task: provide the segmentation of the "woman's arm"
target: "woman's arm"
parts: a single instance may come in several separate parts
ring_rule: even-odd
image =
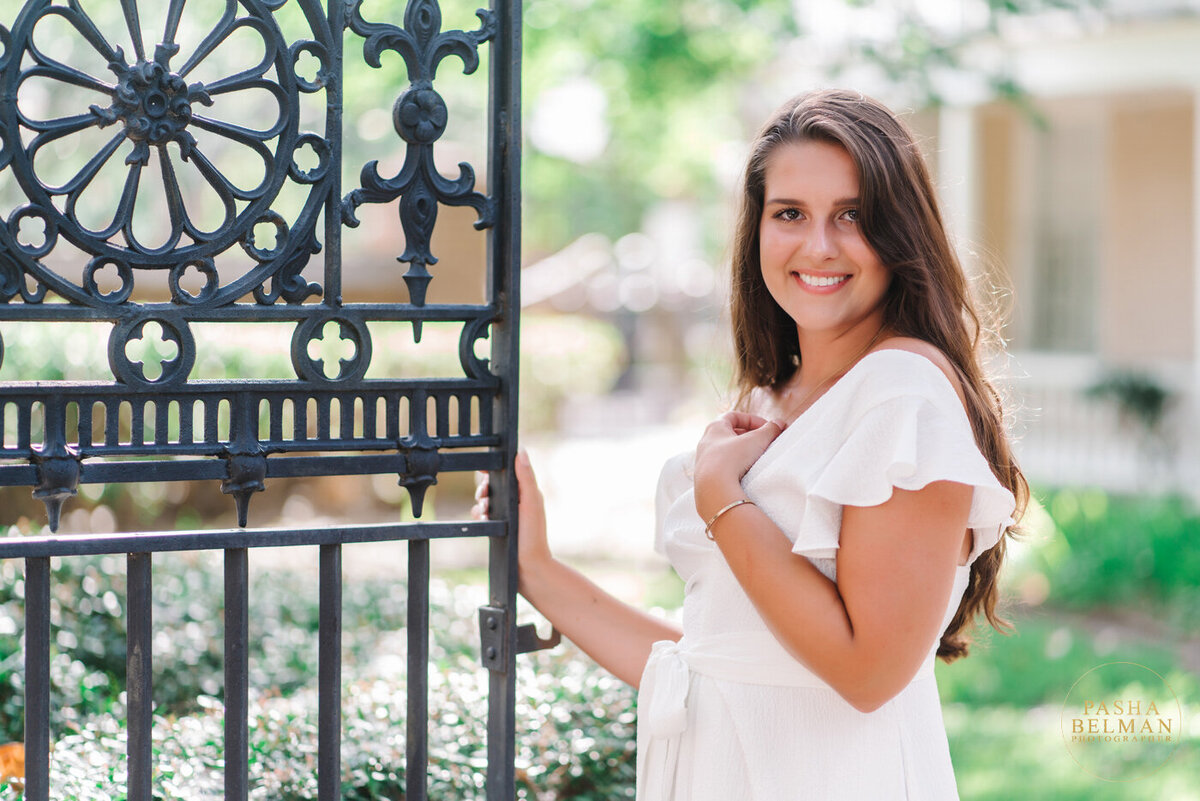
[[[662,640],[678,640],[682,634],[678,628],[621,601],[605,591],[576,570],[554,558],[549,548],[546,532],[544,500],[526,453],[522,452],[516,457],[515,474],[518,482],[519,592],[566,637],[572,641],[604,668],[637,688],[653,643]],[[477,513],[486,514],[486,481],[477,493],[478,500]]]
[[[838,581],[833,583],[805,558],[792,552],[789,539],[759,508],[748,504],[732,508],[713,525],[713,534],[732,571],[774,634],[789,651],[863,713],[874,710],[898,693],[911,680],[935,642],[951,591],[958,554],[966,527],[972,491],[968,485],[942,481],[915,491],[894,490],[890,500],[873,507],[844,507],[838,557]],[[778,426],[753,416],[730,414],[710,426],[697,452],[696,491],[698,513],[706,520],[727,503],[743,496],[739,478],[779,432]]]

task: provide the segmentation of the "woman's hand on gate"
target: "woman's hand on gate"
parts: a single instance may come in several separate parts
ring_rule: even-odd
[[[544,499],[526,451],[522,449],[515,458],[514,471],[518,486],[518,529],[519,535],[518,552],[521,571],[533,570],[552,558],[547,538]],[[489,507],[489,482],[487,473],[478,472],[474,506],[472,512],[474,519],[488,519]]]
[[[636,687],[645,668],[653,643],[666,639],[678,640],[682,633],[676,626],[626,604],[602,589],[577,570],[553,557],[547,542],[544,501],[527,454],[522,450],[515,459],[514,474],[518,484],[519,591],[555,628],[617,677]],[[481,474],[476,494],[475,517],[486,518],[489,510],[487,474]]]

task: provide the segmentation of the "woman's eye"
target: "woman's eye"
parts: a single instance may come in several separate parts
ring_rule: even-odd
[[[792,208],[785,208],[776,213],[776,218],[788,221],[793,221],[799,219],[801,215],[798,209]]]
[[[858,209],[849,209],[844,212],[844,218],[848,221],[856,223],[860,221],[860,214]]]

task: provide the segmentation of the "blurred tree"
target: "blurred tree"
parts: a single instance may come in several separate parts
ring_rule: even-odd
[[[643,210],[658,198],[701,197],[715,189],[713,157],[723,142],[744,138],[736,114],[741,89],[779,48],[798,33],[789,0],[690,0],[684,3],[655,0],[533,0],[526,8],[524,83],[526,131],[531,145],[526,158],[527,237],[531,249],[554,249],[584,233],[596,231],[615,238],[640,228]]]
[[[640,229],[644,211],[659,199],[696,199],[709,231],[727,228],[716,217],[724,200],[718,178],[740,166],[742,146],[766,108],[784,97],[762,98],[765,83],[798,93],[812,83],[865,82],[894,103],[898,97],[915,108],[941,104],[950,88],[968,83],[989,94],[1021,104],[1021,89],[1000,63],[970,57],[971,46],[996,38],[1017,18],[1055,12],[1076,18],[1095,12],[1101,0],[686,0],[533,0],[526,5],[524,88],[527,147],[525,162],[525,240],[530,253],[553,251],[586,232],[599,232],[614,238]],[[795,58],[806,50],[817,53],[813,58]],[[796,70],[798,61],[811,69]]]
[[[711,232],[726,193],[718,179],[735,174],[750,127],[786,92],[802,90],[816,82],[862,85],[916,107],[941,103],[951,85],[961,87],[965,78],[995,95],[1020,102],[1022,92],[998,61],[972,57],[972,46],[1001,37],[1009,23],[1044,13],[1096,21],[1103,0],[526,0],[524,12],[524,121],[528,144],[524,166],[526,250],[534,255],[554,251],[586,232],[599,232],[614,239],[640,229],[645,210],[660,199],[692,198]],[[355,187],[360,164],[378,157],[384,175],[402,161],[400,143],[391,126],[391,103],[407,83],[403,62],[395,53],[384,52],[381,69],[369,69],[356,58],[357,38],[347,33],[345,97],[345,187]],[[462,158],[482,167],[485,94],[481,83],[487,52],[479,73],[466,79],[453,58],[438,72],[439,91],[446,97],[452,118],[438,153],[450,173]],[[120,2],[88,3],[88,13],[114,41],[128,48]],[[477,27],[474,10],[483,0],[443,0],[443,29]],[[312,36],[298,3],[285,3],[272,14],[288,40]],[[401,22],[407,0],[361,0],[362,14],[369,20]],[[47,27],[43,48],[50,52],[88,51],[66,24]],[[214,23],[221,3],[189,5],[187,19],[202,27]],[[140,2],[147,43],[162,29],[151,17],[166,13],[154,3]],[[0,4],[0,25],[11,27],[22,3]],[[320,131],[320,106],[304,122]],[[301,70],[313,70],[312,58],[301,60]]]

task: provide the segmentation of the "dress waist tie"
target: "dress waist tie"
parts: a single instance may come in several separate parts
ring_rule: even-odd
[[[673,798],[677,766],[683,733],[687,725],[687,697],[692,671],[718,680],[747,684],[792,687],[833,688],[788,653],[768,631],[748,631],[681,639],[677,642],[665,640],[654,643],[641,680],[638,701],[637,752],[637,801],[668,801]],[[933,675],[933,651],[914,677],[913,681]]]

